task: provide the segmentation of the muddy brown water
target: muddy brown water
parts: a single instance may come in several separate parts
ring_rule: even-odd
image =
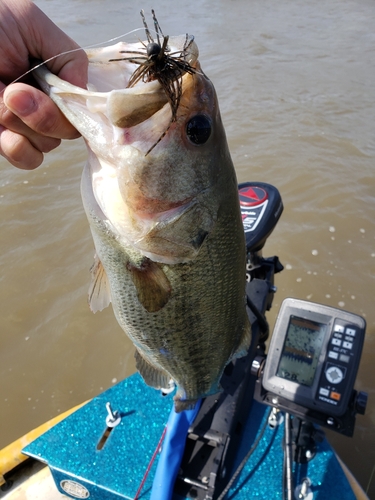
[[[165,34],[193,33],[200,49],[202,67],[215,84],[231,151],[239,181],[256,180],[272,183],[280,190],[285,207],[281,220],[265,246],[264,256],[278,255],[286,269],[276,277],[278,289],[269,319],[272,326],[283,297],[292,296],[343,308],[365,316],[367,323],[367,335],[356,387],[370,393],[366,416],[358,416],[354,439],[329,434],[330,441],[365,489],[375,498],[375,479],[370,480],[375,464],[375,400],[374,396],[375,334],[374,280],[375,276],[375,65],[375,4],[371,1],[332,0],[304,1],[243,0],[186,2],[161,0],[156,7],[160,23]],[[0,448],[46,420],[109,387],[135,371],[132,345],[117,325],[110,308],[94,316],[88,309],[86,297],[93,254],[93,245],[80,199],[79,181],[86,154],[83,141],[63,142],[57,150],[47,155],[43,166],[33,172],[19,171],[0,159]],[[82,45],[97,43],[141,26],[139,9],[151,10],[150,0],[132,1],[42,0],[35,2],[64,30]]]

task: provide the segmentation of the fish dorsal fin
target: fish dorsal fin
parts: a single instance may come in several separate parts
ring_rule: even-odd
[[[93,264],[90,270],[91,274],[91,281],[88,293],[88,299],[89,305],[91,310],[95,313],[104,309],[110,304],[111,300],[110,289],[108,280],[107,275],[101,262],[99,258],[95,255]]]
[[[167,388],[171,379],[170,375],[162,369],[154,367],[151,363],[146,360],[140,353],[136,347],[135,353],[136,367],[146,384],[157,389]]]
[[[140,265],[127,264],[127,269],[130,271],[132,280],[136,288],[138,300],[148,312],[157,312],[165,306],[169,299],[171,292],[171,286],[169,280],[160,266],[148,258],[146,256]]]

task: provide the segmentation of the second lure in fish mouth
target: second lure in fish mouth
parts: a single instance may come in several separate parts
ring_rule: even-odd
[[[88,148],[89,157],[82,176],[81,191],[96,250],[89,296],[92,311],[101,310],[111,302],[118,323],[135,344],[137,367],[146,383],[156,388],[166,388],[172,378],[178,388],[174,399],[177,412],[190,407],[198,399],[219,391],[219,382],[226,364],[233,358],[244,354],[250,343],[250,327],[245,305],[245,241],[239,205],[236,176],[230,156],[214,87],[201,70],[198,58],[198,48],[192,36],[164,37],[155,18],[156,39],[152,37],[145,21],[146,41],[133,44],[120,43],[112,46],[87,51],[89,62],[89,84],[87,90],[73,86],[42,68],[36,70],[41,85],[84,138]]]

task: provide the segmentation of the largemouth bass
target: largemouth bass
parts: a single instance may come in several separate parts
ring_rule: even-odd
[[[218,392],[220,378],[227,363],[235,357],[245,354],[250,342],[250,328],[245,305],[245,241],[239,206],[236,176],[229,152],[213,84],[202,72],[198,59],[198,48],[192,36],[166,37],[158,32],[156,41],[146,28],[147,41],[133,44],[122,43],[86,52],[89,59],[89,90],[81,89],[63,81],[42,66],[36,70],[40,84],[85,139],[89,157],[83,173],[81,189],[84,206],[90,224],[96,251],[89,297],[90,306],[93,311],[101,310],[111,302],[119,324],[134,343],[137,368],[147,384],[159,389],[168,387],[172,379],[178,387],[174,401],[176,412],[192,407],[199,398]]]

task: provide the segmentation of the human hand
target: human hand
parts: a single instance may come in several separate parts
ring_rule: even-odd
[[[10,83],[30,69],[30,57],[44,61],[57,54],[78,48],[77,44],[62,31],[30,0],[0,0],[0,153],[14,166],[24,169],[34,169],[43,162],[43,154],[57,147],[63,139],[71,139],[79,137],[79,133],[66,119],[48,96],[33,86],[22,83]],[[61,78],[84,88],[87,81],[87,57],[82,49],[52,59],[47,65],[50,70]]]

